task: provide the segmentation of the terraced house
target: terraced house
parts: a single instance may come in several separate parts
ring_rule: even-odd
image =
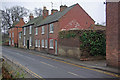
[[[22,36],[21,37],[20,41],[21,40],[20,42],[22,42],[22,46],[19,47],[30,49],[34,49],[34,27],[36,26],[37,22],[39,22],[44,18],[41,16],[34,18],[33,14],[30,14],[29,19],[29,20],[22,28],[22,32],[18,34],[22,34],[18,37]]]
[[[24,19],[22,17],[20,20],[13,23],[12,27],[9,28],[9,44],[10,46],[14,46],[18,47],[18,42],[19,32],[23,31],[22,30],[22,26],[26,23],[22,20]]]
[[[56,54],[57,56],[58,52],[58,35],[60,31],[67,30],[72,30],[87,29],[91,28],[92,25],[94,25],[94,21],[82,8],[79,4],[75,4],[73,5],[69,7],[68,8],[65,4],[64,7],[62,4],[60,7],[60,11],[53,9],[51,11],[51,15],[48,15],[48,10],[45,8],[44,7],[43,14],[44,20],[43,20],[37,24],[37,26],[35,28],[35,49],[41,51],[45,51],[52,54]]]

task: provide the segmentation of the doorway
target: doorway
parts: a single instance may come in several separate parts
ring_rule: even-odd
[[[29,49],[29,40],[27,40],[27,49]]]
[[[57,44],[57,40],[55,40],[55,52],[56,56],[58,53]]]

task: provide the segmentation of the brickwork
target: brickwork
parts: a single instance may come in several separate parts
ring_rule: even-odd
[[[118,15],[118,10],[120,13],[120,7],[119,9],[120,5],[120,1],[119,3],[117,2],[107,2],[106,9],[107,20],[106,23],[107,21],[106,36],[106,53],[107,65],[115,67],[120,67],[120,58],[119,60],[120,55],[118,57],[118,54],[120,54],[119,52],[120,49],[119,48],[120,43],[119,40],[118,35],[119,37],[119,30],[118,32],[119,28],[118,30],[119,26],[119,21],[118,21],[120,18]]]

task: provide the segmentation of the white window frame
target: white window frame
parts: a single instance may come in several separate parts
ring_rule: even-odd
[[[52,39],[50,39],[50,44],[49,48],[52,49],[54,49],[54,40]]]
[[[35,43],[35,47],[38,47],[38,40],[36,38]]]
[[[12,45],[14,45],[14,39],[12,39]]]
[[[11,39],[9,39],[9,45],[11,45]]]
[[[50,32],[48,33],[53,33],[54,31],[54,27],[53,23],[51,24],[50,25]]]
[[[14,39],[14,32],[12,32],[12,36]]]
[[[35,31],[35,35],[38,35],[38,28],[36,28]]]
[[[47,44],[48,44],[47,40],[45,40],[45,48],[47,48]]]
[[[24,27],[24,35],[26,35],[26,27]]]
[[[25,42],[25,36],[24,39],[24,47],[26,45]]]
[[[40,40],[38,40],[38,47],[40,47]]]
[[[32,46],[32,37],[30,37],[29,40],[29,46]]]
[[[29,29],[29,34],[32,34],[32,26],[30,26]]]
[[[41,44],[42,42],[42,48],[44,48],[44,40],[43,38]]]
[[[21,39],[21,33],[19,33],[19,39]]]
[[[9,36],[10,38],[11,36],[11,32]]]
[[[44,34],[45,32],[45,26],[42,26],[42,30],[41,34]]]

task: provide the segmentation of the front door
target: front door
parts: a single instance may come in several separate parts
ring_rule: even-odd
[[[55,52],[56,56],[58,52],[57,45],[57,40],[55,40]]]
[[[29,49],[29,40],[27,40],[27,49]]]

